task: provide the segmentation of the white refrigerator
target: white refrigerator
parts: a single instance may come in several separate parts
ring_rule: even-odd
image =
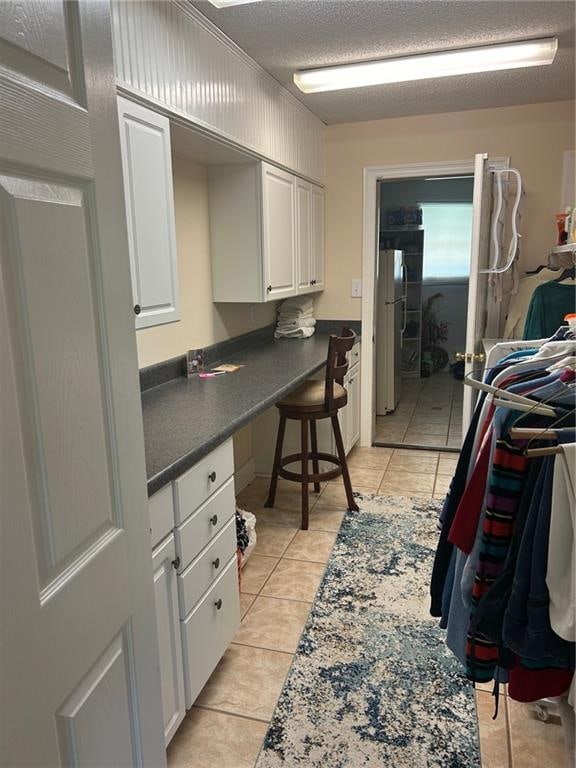
[[[377,282],[376,367],[376,406],[378,415],[383,415],[394,411],[400,399],[402,382],[402,338],[406,325],[406,271],[402,250],[383,250],[379,252]]]

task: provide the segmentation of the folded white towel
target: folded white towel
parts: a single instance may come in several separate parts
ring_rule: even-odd
[[[287,299],[280,305],[279,310],[280,312],[284,309],[288,310],[288,309],[292,310],[296,309],[305,312],[303,311],[313,310],[313,301],[310,297],[304,296],[298,296]]]
[[[315,327],[305,327],[303,328],[298,328],[291,330],[282,331],[277,329],[275,332],[275,338],[308,338],[312,336],[315,331]]]
[[[311,309],[303,311],[295,310],[291,310],[287,310],[278,312],[278,317],[281,318],[295,319],[302,318],[308,318],[313,317],[313,310]]]
[[[288,330],[296,328],[314,327],[317,321],[313,318],[304,318],[302,319],[279,319],[276,327],[280,330]]]

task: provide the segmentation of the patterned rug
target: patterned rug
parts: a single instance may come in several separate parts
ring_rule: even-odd
[[[478,768],[480,763],[473,688],[444,644],[444,634],[428,613],[428,590],[437,536],[438,501],[404,497],[388,497],[356,494],[361,511],[347,512],[255,768],[316,768]]]

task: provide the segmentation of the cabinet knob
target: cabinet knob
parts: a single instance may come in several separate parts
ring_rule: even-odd
[[[141,313],[141,307],[139,304],[135,304],[137,305],[134,305],[134,312],[137,316],[138,315]]]
[[[217,610],[220,610],[222,607],[222,599],[218,599],[214,604]]]
[[[215,513],[210,519],[211,524],[214,526],[216,526],[218,522],[218,517]]]
[[[272,285],[268,285],[267,287],[267,291],[269,294],[272,290]]]
[[[177,570],[180,566],[181,561],[180,557],[176,557],[172,562],[172,566]]]
[[[220,563],[220,559],[218,558],[216,558],[212,563],[214,568],[217,569],[219,568]]]
[[[208,477],[211,482],[215,482],[217,476],[215,471],[212,471],[208,476]]]

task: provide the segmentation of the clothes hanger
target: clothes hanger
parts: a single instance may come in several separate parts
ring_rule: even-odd
[[[532,410],[539,415],[556,416],[556,411],[552,408],[543,404],[535,403],[532,399],[485,383],[476,379],[472,378],[474,371],[470,371],[464,378],[464,384],[493,395],[495,405],[500,405],[511,408],[515,410],[530,412]]]
[[[558,417],[553,423],[543,428],[532,428],[512,427],[508,433],[512,440],[528,438],[528,442],[524,448],[523,454],[528,457],[543,457],[553,455],[559,455],[562,451],[562,446],[559,444],[548,447],[530,448],[530,445],[536,440],[557,440],[557,436],[554,430],[554,426],[560,428],[562,423],[570,417],[574,418],[576,415],[576,407]],[[553,395],[548,399],[550,400],[557,395]],[[576,426],[574,428],[576,433]]]
[[[559,277],[553,279],[549,282],[561,283],[565,280],[569,279],[573,281],[576,280],[576,266],[571,267],[563,270]]]

